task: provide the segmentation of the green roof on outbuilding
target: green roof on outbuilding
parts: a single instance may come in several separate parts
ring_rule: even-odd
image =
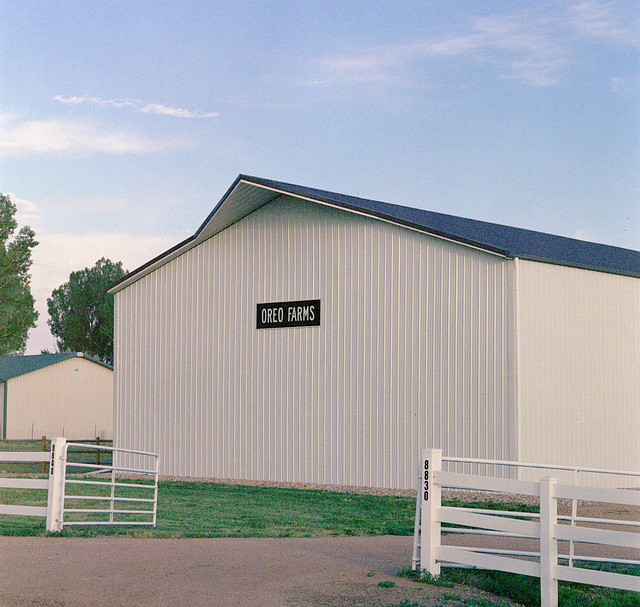
[[[70,353],[61,353],[19,356],[4,356],[0,357],[0,381],[5,381],[14,377],[38,370],[71,358],[83,358],[111,369],[112,367],[98,360],[80,353],[72,352]]]

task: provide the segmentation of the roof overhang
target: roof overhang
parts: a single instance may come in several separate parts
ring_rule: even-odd
[[[203,223],[193,235],[130,273],[112,287],[108,292],[115,293],[123,289],[206,240],[217,234],[276,198],[283,193],[273,189],[260,186],[247,180],[244,176],[240,175],[232,185]]]
[[[390,215],[333,198],[320,191],[303,190],[293,185],[243,175],[239,175],[217,205],[193,235],[131,272],[108,290],[112,293],[117,293],[174,259],[237,222],[282,195],[286,195],[358,214],[372,217],[437,237],[503,257],[511,257],[507,251],[484,245],[462,238],[457,238],[425,227]]]

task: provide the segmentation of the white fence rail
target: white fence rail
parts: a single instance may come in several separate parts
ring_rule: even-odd
[[[562,580],[640,592],[640,577],[573,567],[574,561],[609,561],[640,565],[638,560],[609,558],[605,555],[591,558],[574,556],[574,543],[610,546],[609,550],[635,550],[636,558],[640,557],[640,522],[577,517],[577,501],[597,502],[640,507],[640,491],[621,490],[560,484],[552,477],[545,477],[533,482],[442,471],[442,461],[552,468],[548,466],[515,462],[494,462],[456,458],[443,458],[440,449],[427,449],[422,454],[416,516],[416,529],[414,541],[413,567],[438,576],[442,564],[492,569],[538,577],[541,581],[541,607],[558,607],[558,580]],[[442,507],[442,488],[507,493],[533,496],[539,499],[540,515],[529,513]],[[537,540],[538,550],[504,550],[474,547],[470,545],[442,545],[442,523],[463,526],[459,528],[446,527],[446,533],[465,533],[467,538],[490,535],[512,538],[515,545],[521,540]],[[563,517],[558,515],[558,499],[572,500],[572,515]],[[569,541],[569,552],[561,555],[557,549],[560,541]],[[621,471],[597,471],[632,476],[640,477],[640,473]],[[568,564],[562,566],[558,559],[566,559]],[[615,530],[603,528],[614,524]]]
[[[78,447],[86,449],[86,444],[67,442],[65,438],[57,437],[51,440],[51,452],[0,452],[0,462],[49,462],[49,479],[13,478],[0,478],[0,488],[27,489],[41,489],[47,491],[47,506],[37,506],[0,504],[0,514],[46,517],[46,529],[50,532],[61,531],[64,526],[79,525],[156,525],[158,484],[157,454],[96,445],[91,448],[112,453],[112,465],[67,462],[69,448]],[[134,453],[143,461],[143,467],[134,468],[117,466],[118,453]],[[70,478],[67,470],[72,467],[86,474]]]
[[[50,485],[50,479],[12,478],[0,478],[0,488],[23,489],[39,489],[47,491]],[[20,463],[27,462],[31,463],[44,462],[48,462],[50,455],[46,452],[0,452],[0,463]],[[0,514],[34,516],[47,517],[47,507],[43,506],[36,506],[5,504],[0,504]]]

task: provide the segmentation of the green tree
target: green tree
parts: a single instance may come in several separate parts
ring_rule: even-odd
[[[17,209],[8,196],[0,194],[0,355],[23,354],[26,346],[29,330],[35,326],[38,315],[34,307],[35,301],[31,293],[29,269],[32,263],[31,252],[37,244],[34,231],[26,225],[14,235],[18,225],[15,216]]]
[[[69,281],[53,291],[51,296],[47,301],[49,316],[48,324],[52,333],[56,338],[56,345],[60,351],[78,351],[100,359],[109,364],[113,364],[113,339],[114,331],[113,308],[113,295],[106,292],[110,287],[126,275],[121,262],[115,263],[102,257],[92,268],[88,268],[70,273]]]

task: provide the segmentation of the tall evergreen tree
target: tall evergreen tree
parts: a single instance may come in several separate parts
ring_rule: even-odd
[[[26,225],[15,233],[18,226],[15,216],[17,209],[8,196],[0,193],[0,356],[15,354],[24,354],[29,330],[35,326],[39,314],[35,309],[35,301],[31,293],[29,271],[32,263],[31,252],[37,244],[34,231]]]

